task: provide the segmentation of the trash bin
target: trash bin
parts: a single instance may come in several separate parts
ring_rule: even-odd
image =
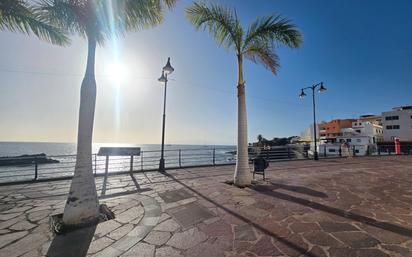
[[[255,175],[255,173],[260,174],[262,174],[264,179],[265,179],[265,170],[269,165],[268,161],[262,157],[259,156],[259,157],[254,158],[253,161],[254,168],[253,175],[253,179]]]

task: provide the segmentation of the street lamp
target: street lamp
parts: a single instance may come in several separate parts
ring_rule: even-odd
[[[174,70],[170,63],[170,56],[167,61],[167,64],[163,67],[161,76],[158,80],[159,82],[164,83],[164,100],[163,117],[162,134],[161,153],[161,157],[159,163],[159,169],[160,173],[165,171],[164,152],[164,148],[165,128],[165,121],[166,101],[166,93],[167,89],[168,75],[172,73]]]
[[[306,93],[304,91],[307,89],[312,89],[312,96],[313,112],[314,132],[314,148],[315,146],[314,153],[314,160],[318,160],[319,159],[318,155],[317,146],[317,133],[316,116],[315,109],[316,105],[315,100],[315,91],[318,87],[318,92],[321,93],[325,92],[327,90],[322,81],[319,83],[309,87],[303,88],[302,87],[301,92],[299,96],[302,100],[306,95]]]

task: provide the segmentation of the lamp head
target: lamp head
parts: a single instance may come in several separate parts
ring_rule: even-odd
[[[159,82],[163,83],[167,82],[167,78],[164,73],[164,71],[162,71],[162,75],[161,76],[158,80]]]
[[[324,88],[324,85],[322,81],[319,89],[318,92],[321,93],[325,92],[327,90],[325,86]]]
[[[167,74],[171,74],[174,70],[175,69],[171,66],[170,62],[170,58],[169,56],[166,66],[163,67],[163,71],[167,73]]]
[[[303,89],[301,89],[301,92],[299,96],[300,99],[303,99],[306,95]]]

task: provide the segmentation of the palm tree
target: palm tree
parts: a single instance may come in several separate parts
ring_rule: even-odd
[[[207,29],[211,35],[216,40],[218,44],[235,52],[237,57],[238,69],[238,82],[237,86],[238,104],[238,124],[237,147],[237,156],[236,167],[234,175],[234,184],[238,186],[245,186],[250,185],[251,181],[248,158],[248,148],[246,104],[245,97],[245,82],[243,76],[243,59],[245,58],[257,63],[261,64],[275,75],[279,67],[279,59],[275,52],[275,44],[279,43],[292,48],[298,48],[302,42],[302,36],[295,26],[287,19],[285,19],[278,15],[274,15],[256,19],[249,27],[246,32],[242,27],[236,11],[213,4],[208,5],[199,3],[195,3],[186,9],[187,19],[198,29],[200,28]]]
[[[263,137],[260,133],[257,137],[258,142],[258,146],[260,146],[262,142],[263,138]]]
[[[77,145],[77,152],[75,170],[63,216],[63,224],[68,225],[79,225],[96,221],[99,215],[99,205],[92,168],[92,137],[96,97],[95,60],[96,44],[102,45],[107,39],[124,34],[128,31],[156,25],[162,22],[164,6],[171,8],[176,0],[60,0],[42,0],[39,9],[44,17],[52,23],[70,33],[80,35],[88,41],[88,51],[86,71],[81,87]]]
[[[69,43],[69,41],[65,34],[59,29],[51,25],[44,20],[40,15],[36,13],[34,8],[24,1],[20,0],[0,0],[0,30],[8,30],[12,32],[21,32],[27,34],[33,33],[39,38],[57,45],[65,45]]]

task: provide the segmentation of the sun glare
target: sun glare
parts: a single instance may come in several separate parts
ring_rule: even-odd
[[[107,72],[108,75],[110,80],[117,85],[120,85],[126,82],[128,74],[126,66],[122,64],[119,62],[115,62],[108,65]]]

